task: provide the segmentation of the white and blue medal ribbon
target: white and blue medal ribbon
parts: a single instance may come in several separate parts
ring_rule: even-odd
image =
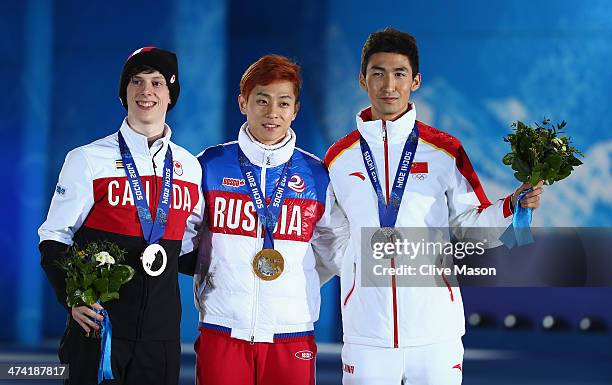
[[[137,170],[134,160],[121,132],[118,132],[118,138],[121,155],[124,167],[129,183],[134,201],[137,208],[139,219],[143,233],[145,239],[149,245],[157,243],[163,236],[167,222],[171,199],[172,199],[172,183],[173,179],[172,170],[172,154],[170,146],[167,148],[163,171],[163,185],[158,204],[156,213],[155,222],[153,222],[140,177]],[[96,312],[103,315],[104,319],[101,323],[101,353],[98,372],[98,383],[107,379],[111,380],[114,379],[111,364],[112,327],[110,318],[106,310],[97,310]]]
[[[266,206],[265,197],[262,191],[257,180],[254,166],[248,159],[239,147],[239,161],[240,169],[245,180],[248,191],[259,219],[263,226],[264,230],[264,240],[263,249],[274,249],[274,244],[273,233],[287,192],[288,176],[291,159],[286,162],[280,175],[279,180],[271,196],[270,204]]]
[[[406,140],[396,174],[390,196],[389,202],[387,203],[381,187],[373,155],[367,142],[361,135],[360,143],[363,161],[371,183],[377,195],[379,220],[381,229],[391,229],[395,227],[400,206],[416,151],[418,144],[418,139],[419,135],[417,126],[415,121],[414,128]]]
[[[534,190],[530,188],[522,191],[518,196],[514,210],[513,221],[500,237],[500,239],[506,247],[510,249],[516,246],[521,246],[533,243],[534,241],[530,228],[533,208],[523,208],[520,203],[527,193]]]
[[[112,330],[112,325],[108,313],[104,308],[100,310],[95,310],[96,314],[100,314],[104,317],[102,321],[97,321],[101,327],[101,350],[100,361],[98,371],[98,384],[107,379],[111,380],[114,379],[111,364],[111,352]]]
[[[172,198],[173,168],[172,169],[173,159],[170,145],[168,145],[165,157],[162,175],[163,181],[162,189],[157,206],[155,220],[153,223],[148,203],[145,196],[145,192],[135,162],[127,145],[120,131],[118,136],[121,155],[125,171],[128,179],[134,202],[137,208],[138,215],[144,238],[149,245],[157,243],[162,239],[168,219],[168,215]]]

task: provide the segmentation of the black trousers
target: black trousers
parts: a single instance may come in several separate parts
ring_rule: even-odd
[[[180,341],[137,341],[113,338],[111,350],[111,364],[115,380],[106,380],[101,383],[107,385],[178,385],[180,365]],[[100,339],[86,337],[84,331],[75,321],[71,319],[61,342],[59,352],[60,363],[69,364],[69,379],[65,380],[65,385],[97,385],[97,378],[100,355]]]

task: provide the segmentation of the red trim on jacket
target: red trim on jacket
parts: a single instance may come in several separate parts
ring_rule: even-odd
[[[354,130],[333,144],[328,150],[325,156],[324,161],[326,167],[328,168],[333,162],[343,151],[352,146],[355,142],[359,140],[360,135],[358,130]]]
[[[383,132],[384,155],[385,171],[385,188],[386,204],[388,205],[390,200],[389,179],[390,179],[388,149],[388,134],[386,126],[386,121],[382,120]],[[397,290],[396,275],[391,275],[392,296],[394,327],[394,348],[399,348],[399,338],[398,336],[399,332],[398,321]],[[390,261],[391,268],[395,270],[395,261],[393,256]]]
[[[417,120],[417,124],[419,131],[419,137],[437,147],[445,151],[454,158],[458,170],[464,176],[475,193],[480,203],[478,210],[479,212],[492,205],[487,197],[476,173],[460,141],[453,136],[440,130],[427,125]]]
[[[504,199],[503,208],[503,212],[504,218],[506,218],[512,215],[513,215],[512,207],[511,205],[512,193],[505,198]]]
[[[360,112],[359,115],[359,116],[363,122],[371,121],[373,120],[372,113],[372,109],[373,108],[369,107]]]
[[[451,285],[449,283],[445,275],[442,275],[443,280],[449,292],[451,302],[454,302],[454,297]]]
[[[356,283],[356,265],[354,262],[353,267],[353,283],[351,288],[348,293],[343,302],[343,306],[347,306],[345,305],[347,304],[349,299],[353,293]]]

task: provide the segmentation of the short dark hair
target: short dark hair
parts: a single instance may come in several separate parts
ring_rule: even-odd
[[[138,65],[132,68],[126,73],[128,80],[130,80],[135,76],[141,73],[149,74],[158,71],[158,70],[148,65]]]
[[[371,56],[376,53],[383,52],[402,54],[408,58],[411,66],[413,78],[419,71],[419,61],[417,43],[415,37],[409,34],[387,26],[384,30],[371,33],[367,39],[362,49],[361,62],[361,73],[365,78],[368,63]]]

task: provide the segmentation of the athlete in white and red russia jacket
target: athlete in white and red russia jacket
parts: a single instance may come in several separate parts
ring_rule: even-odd
[[[371,120],[371,109],[365,109],[356,116],[357,129],[341,139],[330,148],[325,159],[338,203],[345,211],[350,223],[351,237],[341,268],[341,283],[344,342],[383,347],[397,347],[429,344],[464,335],[464,318],[460,291],[456,288],[396,287],[394,280],[386,287],[360,287],[360,273],[361,227],[379,227],[378,207],[375,194],[365,168],[359,142],[360,135],[368,142],[379,170],[380,183],[384,191],[387,184],[392,185],[405,142],[415,123],[416,109],[412,103],[411,110],[395,121]],[[411,177],[408,182],[397,218],[396,227],[507,227],[511,222],[510,196],[490,204],[460,141],[448,134],[418,121],[419,141],[411,172],[413,174],[425,174],[423,179]]]
[[[332,214],[334,199],[326,170],[319,159],[295,146],[296,136],[291,128],[282,142],[271,146],[263,145],[249,134],[246,123],[240,129],[238,140],[209,148],[198,158],[202,166],[204,176],[202,185],[205,198],[207,230],[202,237],[200,251],[206,270],[195,279],[196,305],[199,309],[201,322],[231,329],[231,337],[252,342],[273,342],[275,335],[311,331],[319,315],[320,296],[319,292],[320,284],[331,275],[320,278],[317,270],[336,270],[341,252],[342,237],[332,233],[348,231],[338,226],[345,221],[343,214],[336,211]],[[253,273],[252,260],[263,244],[263,232],[238,163],[238,146],[254,166],[263,194],[269,197],[277,182],[285,163],[290,160],[288,191],[274,233],[274,248],[282,254],[285,260],[284,272],[275,280],[263,281]]]

